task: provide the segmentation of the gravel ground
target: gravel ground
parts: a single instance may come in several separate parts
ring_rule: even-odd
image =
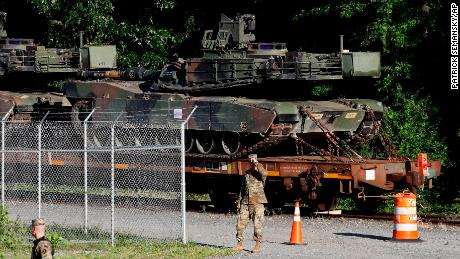
[[[245,250],[234,257],[235,258],[344,258],[449,258],[459,258],[460,252],[460,227],[447,225],[419,224],[419,231],[422,242],[391,242],[393,223],[388,221],[383,221],[337,218],[310,218],[302,217],[303,245],[292,246],[287,244],[289,240],[292,223],[292,215],[278,215],[266,217],[264,227],[264,240],[262,244],[262,252],[258,254],[249,253],[255,243],[252,239],[253,225],[249,224],[245,233]],[[233,247],[236,242],[235,233],[236,215],[187,212],[187,231],[188,241],[194,242],[206,245],[222,247]],[[116,221],[127,227],[132,231],[151,237],[159,238],[170,236],[180,236],[180,221],[178,212],[134,210],[136,209],[118,209]],[[82,207],[69,205],[48,205],[43,208],[47,212],[43,214],[50,222],[69,225],[76,225],[81,224],[83,216]],[[36,204],[25,202],[9,204],[10,217],[14,219],[18,217],[27,222],[36,216]],[[105,208],[90,208],[90,225],[96,225],[106,230],[110,230],[110,211]]]
[[[293,246],[286,244],[289,240],[292,223],[292,216],[286,215],[265,217],[263,246],[260,254],[249,253],[255,243],[252,239],[253,224],[249,224],[245,233],[245,250],[233,258],[337,258],[460,258],[460,227],[456,226],[425,224],[419,224],[419,231],[422,242],[395,242],[390,240],[392,236],[393,222],[383,221],[337,218],[302,218],[302,228],[304,245]],[[188,212],[188,220],[189,240],[198,243],[216,246],[231,247],[235,245],[235,231],[236,215],[210,214]]]

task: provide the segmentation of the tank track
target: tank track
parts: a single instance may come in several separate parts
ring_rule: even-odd
[[[199,158],[204,159],[202,158],[217,159],[236,159],[244,157],[252,153],[259,153],[270,148],[279,144],[289,139],[291,137],[287,136],[268,135],[265,138],[251,146],[244,148],[237,153],[233,155],[219,154],[208,154],[190,153],[186,154],[186,158]]]

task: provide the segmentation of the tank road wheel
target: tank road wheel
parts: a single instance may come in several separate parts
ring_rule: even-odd
[[[185,144],[184,142],[185,148],[185,152],[188,153],[193,149],[195,142],[195,138],[193,134],[189,131],[185,131]]]
[[[223,151],[227,154],[229,155],[233,155],[239,152],[239,151],[241,147],[241,143],[239,134],[235,132],[225,132],[227,133],[223,133],[221,142]]]
[[[211,131],[206,131],[204,132],[198,132],[195,140],[196,146],[198,150],[201,154],[209,154],[213,152],[216,146],[214,136]]]

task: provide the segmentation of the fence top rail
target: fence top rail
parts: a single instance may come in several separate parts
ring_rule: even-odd
[[[127,111],[103,109],[97,107],[91,110],[75,112],[63,111],[59,109],[55,110],[52,109],[47,111],[46,113],[24,109],[20,107],[16,107],[17,112],[21,114],[25,114],[29,115],[32,121],[66,121],[73,120],[77,117],[79,121],[94,121],[107,122],[139,120],[165,118],[183,123],[187,117],[191,115],[196,107],[177,107],[169,106],[164,108],[148,109],[139,109]],[[11,117],[11,112],[4,115],[4,121]]]
[[[0,153],[36,153],[40,152],[41,153],[45,152],[62,153],[71,153],[94,152],[111,152],[112,150],[111,146],[105,146],[98,148],[91,148],[83,149],[79,148],[71,149],[54,149],[40,148],[42,149],[34,148],[16,148],[0,150]],[[182,145],[149,145],[145,146],[121,146],[123,147],[114,146],[114,152],[127,151],[140,151],[159,150],[163,150],[180,149]]]
[[[124,120],[114,121],[105,121],[101,120],[91,121],[86,122],[87,125],[92,126],[109,126],[113,124],[126,127],[136,127],[157,128],[161,129],[170,128],[180,128],[180,124],[183,123],[183,120],[170,120],[164,119],[160,121],[138,120],[128,121]],[[28,125],[32,126],[41,124],[46,127],[55,125],[58,126],[62,126],[66,125],[69,127],[77,128],[82,127],[85,123],[83,122],[63,121],[36,121],[18,120],[16,121],[4,121],[5,125],[13,127],[16,125],[26,126]]]

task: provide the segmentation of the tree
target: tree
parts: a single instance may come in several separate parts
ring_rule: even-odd
[[[377,85],[381,97],[390,108],[386,119],[387,131],[402,155],[414,158],[418,152],[429,152],[432,158],[440,159],[447,162],[447,148],[445,140],[439,136],[440,129],[439,104],[433,102],[434,80],[430,77],[433,73],[426,73],[427,67],[437,69],[432,65],[441,61],[435,56],[430,56],[420,50],[424,48],[432,50],[439,47],[446,38],[438,17],[445,6],[440,1],[414,1],[392,0],[372,1],[353,0],[320,2],[311,8],[300,11],[293,19],[305,23],[321,17],[339,17],[342,33],[352,35],[351,45],[360,48],[378,50],[382,52],[382,76]],[[433,45],[433,38],[437,39],[437,44]]]
[[[169,60],[176,49],[192,32],[194,20],[193,16],[186,17],[176,16],[176,23],[167,24],[165,17],[171,16],[176,4],[174,0],[139,1],[135,1],[105,0],[95,0],[91,1],[81,0],[29,0],[36,12],[47,20],[49,26],[46,35],[43,39],[43,43],[50,46],[69,47],[77,45],[80,31],[84,31],[85,43],[94,45],[101,44],[116,44],[118,53],[118,63],[120,68],[125,68],[133,66],[145,66],[151,68],[158,68]]]

